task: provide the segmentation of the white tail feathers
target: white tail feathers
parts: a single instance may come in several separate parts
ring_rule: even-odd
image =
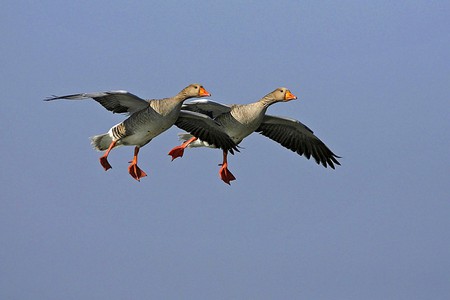
[[[208,143],[199,139],[198,139],[193,142],[191,142],[188,146],[188,148],[201,147],[218,148],[214,145],[211,145]],[[190,139],[194,136],[188,133],[180,133],[178,134],[180,141],[184,142]]]
[[[91,144],[95,150],[102,151],[107,150],[112,142],[112,139],[108,133],[104,134],[91,137]]]

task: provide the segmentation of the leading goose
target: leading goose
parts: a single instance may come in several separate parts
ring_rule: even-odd
[[[208,126],[211,122],[209,117],[198,113],[186,111],[180,112],[183,101],[189,98],[211,96],[200,84],[191,84],[185,88],[172,98],[145,100],[126,91],[115,91],[91,93],[86,93],[62,96],[55,96],[45,100],[48,101],[60,99],[77,100],[92,98],[108,110],[114,113],[128,113],[129,117],[122,122],[112,127],[107,133],[91,137],[93,147],[100,151],[107,151],[100,158],[100,162],[106,172],[111,166],[107,159],[111,149],[124,145],[135,145],[134,158],[130,163],[128,170],[130,175],[138,181],[148,175],[137,166],[139,149],[148,143],[155,137],[175,125],[212,143],[216,143],[226,151],[238,150],[232,140],[225,133],[218,131],[212,134],[207,130],[214,130],[212,126]]]
[[[313,133],[309,128],[297,120],[268,115],[266,115],[266,111],[269,106],[278,102],[287,102],[298,98],[287,89],[281,87],[268,94],[256,102],[248,104],[227,106],[216,102],[205,100],[197,100],[183,105],[182,110],[193,111],[208,115],[221,125],[224,132],[229,135],[236,145],[253,132],[257,132],[279,143],[283,146],[301,155],[304,155],[308,159],[312,156],[318,164],[322,164],[325,167],[329,166],[334,169],[334,164],[341,165],[336,158],[341,158],[336,155],[318,138]],[[172,149],[169,153],[173,159],[183,156],[184,149],[187,147],[210,147],[215,148],[216,146],[204,141],[199,137],[188,134],[180,134],[180,139],[186,142]],[[228,170],[227,153],[224,149],[222,166],[219,171],[220,178],[227,184],[236,179],[232,173]]]

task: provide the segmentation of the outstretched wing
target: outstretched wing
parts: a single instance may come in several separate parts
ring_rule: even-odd
[[[198,99],[200,100],[196,100],[183,104],[182,109],[184,110],[196,112],[206,115],[213,119],[215,119],[218,115],[229,112],[232,108],[230,106],[209,100],[203,99]]]
[[[116,91],[112,91],[91,93],[85,93],[62,96],[55,96],[45,99],[45,101],[49,101],[61,99],[74,100],[80,100],[92,98],[99,103],[105,108],[110,111],[114,113],[127,113],[131,114],[146,108],[149,106],[149,103],[135,95],[123,90]]]
[[[334,169],[335,168],[334,164],[341,165],[336,158],[341,158],[336,155],[317,137],[313,133],[308,127],[297,120],[269,115],[265,115],[263,122],[256,131],[265,136],[279,143],[283,146],[301,155],[304,155],[308,160],[312,156],[318,164],[321,164],[325,167],[329,166]]]
[[[200,113],[189,111],[185,111],[181,110],[180,114],[175,124],[178,127],[188,132],[199,139],[224,150],[229,152],[233,154],[234,150],[238,152],[237,146],[229,136],[224,132],[219,124],[212,119],[206,115]]]

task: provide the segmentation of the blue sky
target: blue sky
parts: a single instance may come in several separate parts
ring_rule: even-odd
[[[79,1],[63,3],[58,1],[7,1],[0,12],[2,108],[0,112],[1,138],[0,265],[0,299],[414,299],[446,299],[450,293],[450,187],[448,183],[450,166],[449,109],[450,83],[450,4],[444,1],[291,1],[163,2]],[[150,175],[138,183],[126,173],[134,149],[128,146],[113,150],[109,158],[113,169],[105,173],[97,160],[101,154],[91,149],[88,137],[105,132],[125,116],[112,114],[93,101],[42,102],[46,96],[123,89],[145,98],[170,97],[190,83],[201,82],[216,101],[229,104],[254,102],[280,85],[288,87],[300,100],[271,106],[268,113],[295,118],[309,126],[341,159],[342,166],[334,170],[323,168],[256,133],[242,143],[243,150],[229,159],[230,169],[237,178],[230,187],[217,178],[221,152],[209,149],[188,149],[182,159],[171,162],[167,152],[178,143],[178,128],[172,128],[140,150],[140,166]]]

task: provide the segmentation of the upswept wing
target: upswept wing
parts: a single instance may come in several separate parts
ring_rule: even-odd
[[[126,113],[131,114],[146,108],[149,107],[149,102],[135,95],[123,90],[116,91],[112,91],[91,93],[85,93],[62,96],[55,96],[45,99],[45,101],[49,101],[61,99],[74,100],[80,100],[92,98],[99,103],[105,108],[110,111],[114,113]]]
[[[213,119],[214,119],[219,115],[221,114],[230,112],[231,108],[231,106],[230,106],[209,100],[203,99],[198,99],[200,100],[196,100],[183,104],[182,109],[184,110],[196,112],[206,115]]]

